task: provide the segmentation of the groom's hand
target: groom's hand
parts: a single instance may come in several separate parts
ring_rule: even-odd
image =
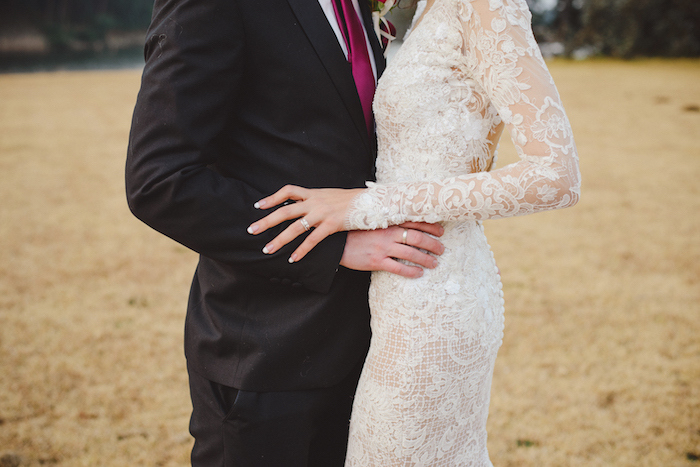
[[[439,237],[444,233],[444,229],[438,224],[416,223],[410,222],[397,226],[393,226],[386,229],[367,231],[348,231],[344,252],[339,264],[350,269],[365,271],[385,271],[410,278],[417,278],[423,276],[423,268],[435,268],[438,264],[437,259],[432,255],[441,255],[444,251],[444,247],[435,237]],[[407,265],[396,260],[399,259],[405,260],[415,265]]]

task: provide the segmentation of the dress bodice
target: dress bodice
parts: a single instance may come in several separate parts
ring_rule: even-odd
[[[571,129],[558,94],[531,30],[531,15],[524,0],[436,0],[422,16],[392,61],[379,83],[374,103],[379,145],[376,182],[353,201],[346,223],[348,229],[373,229],[412,220],[434,222],[461,219],[484,219],[510,216],[569,206],[577,201],[580,193],[580,180],[577,157]],[[504,126],[508,129],[519,155],[519,162],[494,170],[497,144]]]
[[[492,141],[501,121],[494,107],[485,97],[474,80],[462,70],[462,41],[456,18],[445,18],[444,5],[436,4],[429,12],[399,51],[391,65],[392,70],[379,82],[374,107],[379,136],[380,158],[377,163],[378,181],[382,183],[416,181],[449,177],[489,169],[494,151]]]

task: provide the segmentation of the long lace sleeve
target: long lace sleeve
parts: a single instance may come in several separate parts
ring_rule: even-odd
[[[431,8],[436,8],[442,2],[451,2],[460,19],[453,21],[462,39],[459,61],[462,75],[473,83],[474,93],[484,95],[498,116],[493,119],[491,135],[498,133],[496,127],[504,123],[518,152],[519,161],[495,170],[469,173],[467,166],[464,174],[445,179],[382,184],[368,183],[368,188],[354,199],[346,220],[348,230],[375,229],[410,221],[435,222],[457,220],[480,220],[528,214],[540,211],[567,207],[576,203],[580,195],[580,178],[577,155],[571,128],[552,78],[539,51],[531,29],[531,15],[524,0],[437,0]]]

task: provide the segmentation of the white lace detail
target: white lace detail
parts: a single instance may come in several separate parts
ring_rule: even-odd
[[[428,466],[432,467],[491,466],[486,445],[486,428],[493,366],[502,338],[504,313],[500,278],[481,225],[481,219],[511,216],[568,206],[579,198],[579,171],[571,130],[556,90],[532,35],[526,0],[435,0],[396,54],[379,82],[374,108],[378,127],[379,151],[376,182],[354,199],[347,220],[348,229],[374,229],[411,220],[443,223],[446,232],[441,239],[446,248],[437,268],[424,271],[424,276],[414,280],[383,272],[373,272],[370,293],[373,337],[353,407],[346,467]],[[492,171],[498,139],[506,125],[518,149],[521,161]]]
[[[565,207],[576,203],[580,194],[580,177],[572,131],[555,87],[530,29],[531,16],[524,0],[437,0],[392,63],[378,86],[375,109],[379,137],[378,184],[368,183],[369,189],[356,197],[346,218],[346,229],[375,229],[410,221],[434,222],[455,220],[500,218]],[[493,164],[503,122],[507,125],[521,161],[488,173]]]

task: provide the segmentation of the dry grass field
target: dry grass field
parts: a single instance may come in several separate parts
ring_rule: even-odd
[[[497,362],[489,424],[491,456],[495,466],[700,466],[700,152],[700,61],[552,62],[551,67],[575,129],[584,180],[582,201],[573,209],[487,223],[487,230],[504,279],[507,312],[505,339]],[[192,441],[186,430],[190,408],[182,340],[185,303],[196,255],[145,227],[129,214],[123,195],[123,167],[130,116],[139,82],[139,71],[0,75],[0,466],[186,466]],[[505,142],[501,164],[513,158]]]

